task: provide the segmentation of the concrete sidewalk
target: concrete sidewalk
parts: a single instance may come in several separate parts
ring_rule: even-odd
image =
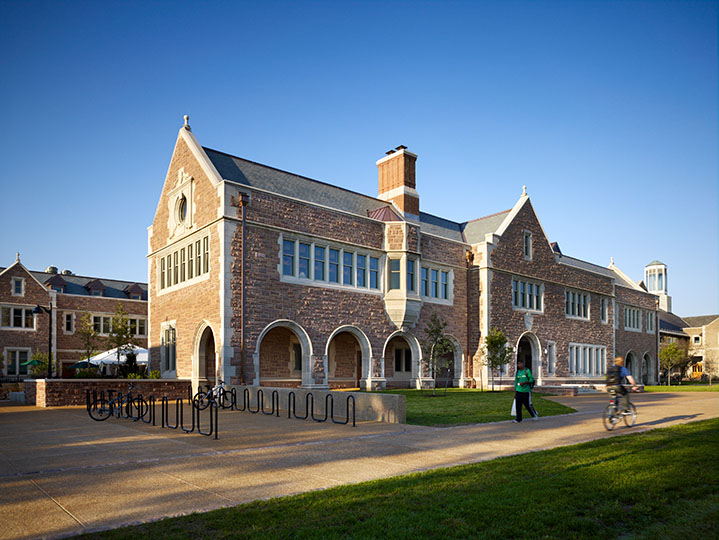
[[[234,505],[247,502],[442,467],[480,461],[719,416],[719,392],[698,393],[640,394],[632,396],[638,408],[637,424],[631,429],[620,427],[610,434],[603,429],[600,414],[608,399],[604,394],[554,398],[579,412],[515,424],[507,422],[438,428],[394,424],[362,423],[352,427],[235,412],[220,412],[220,440],[112,418],[104,422],[92,422],[83,408],[46,409],[2,403],[0,409],[0,539],[58,537]]]

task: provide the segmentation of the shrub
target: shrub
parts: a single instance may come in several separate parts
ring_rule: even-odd
[[[154,371],[150,371],[148,379],[160,379],[161,377],[160,371],[158,370],[152,370]]]
[[[74,377],[77,378],[97,378],[98,376],[97,371],[93,369],[76,369]]]
[[[142,379],[143,377],[141,374],[137,373],[128,373],[126,378],[131,379]]]

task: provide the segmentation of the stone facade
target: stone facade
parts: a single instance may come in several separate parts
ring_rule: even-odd
[[[657,334],[649,327],[628,331],[617,317],[625,306],[656,317],[656,298],[613,267],[602,267],[567,257],[551,247],[525,192],[512,209],[469,226],[420,213],[415,181],[415,156],[401,148],[379,161],[379,198],[368,197],[201,147],[186,125],[180,131],[148,240],[150,343],[153,368],[160,368],[166,378],[191,379],[194,384],[220,376],[228,383],[309,388],[411,386],[432,382],[435,374],[422,360],[427,325],[434,312],[447,323],[446,334],[452,345],[452,384],[459,386],[486,385],[490,375],[482,363],[482,339],[491,328],[502,328],[518,355],[526,356],[544,385],[590,385],[603,383],[605,366],[615,354],[635,354],[642,377],[656,378]],[[184,275],[184,251],[197,238],[207,238],[209,267],[201,278],[163,279],[170,265],[178,272],[173,253],[179,253],[179,275]],[[537,293],[541,306],[517,304],[519,286]],[[190,212],[184,214],[183,198],[191,203]],[[166,369],[168,359],[175,358],[173,369]]]

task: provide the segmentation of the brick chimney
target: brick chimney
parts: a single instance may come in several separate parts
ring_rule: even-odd
[[[407,151],[406,147],[401,145],[395,149],[387,152],[387,156],[377,161],[379,180],[379,191],[378,198],[387,201],[391,201],[407,217],[418,219],[419,215],[419,195],[415,188],[415,164],[417,155]]]

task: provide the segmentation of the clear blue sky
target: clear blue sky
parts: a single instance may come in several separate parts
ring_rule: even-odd
[[[193,131],[203,145],[371,195],[377,195],[376,160],[401,143],[418,154],[417,181],[422,210],[461,222],[513,207],[525,185],[550,241],[557,241],[566,254],[606,266],[610,259],[635,280],[643,278],[643,266],[656,258],[667,263],[675,313],[686,316],[719,312],[717,149],[717,2],[340,2],[46,2],[0,1],[0,132],[0,267],[13,263],[16,250],[31,270],[53,265],[84,275],[145,281],[147,236],[182,116],[188,113]]]

